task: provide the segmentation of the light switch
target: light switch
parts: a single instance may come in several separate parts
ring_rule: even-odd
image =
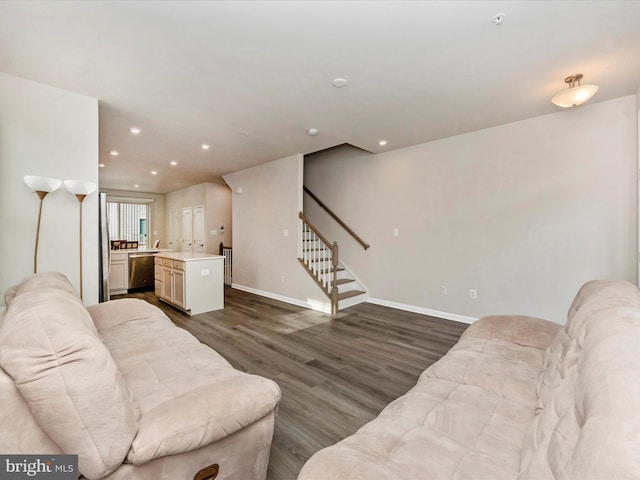
[[[201,276],[208,276],[210,274],[210,270],[208,269],[201,269]]]
[[[289,236],[289,231],[288,229],[284,229],[284,236],[287,237]]]
[[[399,230],[398,228],[394,228],[393,231],[393,235],[394,237],[398,237],[399,235]]]

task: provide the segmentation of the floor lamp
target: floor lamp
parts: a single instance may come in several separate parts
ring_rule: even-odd
[[[82,243],[83,233],[82,222],[83,202],[86,197],[95,191],[96,187],[96,183],[82,181],[66,180],[64,183],[66,189],[71,193],[75,195],[79,202],[79,252],[80,294],[81,300],[83,297],[83,267],[82,262],[83,254]]]
[[[28,175],[23,177],[27,186],[33,190],[38,196],[40,200],[38,213],[34,254],[34,273],[37,273],[37,256],[39,240],[39,236],[42,212],[43,200],[47,194],[56,190],[61,186],[62,182],[59,180],[47,177]]]

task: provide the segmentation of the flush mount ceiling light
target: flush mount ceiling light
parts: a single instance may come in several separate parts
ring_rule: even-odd
[[[141,133],[141,129],[137,127],[130,127],[129,130],[132,135],[137,135]]]
[[[583,77],[583,74],[578,73],[565,78],[565,83],[569,84],[569,89],[564,90],[555,95],[552,99],[552,103],[560,107],[567,108],[579,106],[587,101],[597,93],[599,87],[595,85],[587,85],[581,86],[580,82]]]
[[[317,136],[319,132],[320,131],[316,128],[309,128],[307,131],[310,136]]]
[[[114,150],[112,150],[111,152],[110,150],[110,155],[114,156],[118,156],[119,154],[119,152]]]
[[[158,172],[155,170],[153,170],[149,173],[151,173],[151,175],[157,175]]]
[[[333,86],[337,88],[342,88],[348,85],[349,81],[345,78],[339,77],[340,78],[335,78],[332,82]]]
[[[206,144],[202,144],[201,147],[204,150],[208,150],[210,147],[210,145]]]
[[[381,140],[377,143],[381,146],[385,146],[387,145],[387,141],[385,140]]]
[[[175,166],[177,165],[177,161],[171,161],[169,162],[171,166]]]

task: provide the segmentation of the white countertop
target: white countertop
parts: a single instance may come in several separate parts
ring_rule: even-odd
[[[224,259],[224,256],[199,253],[187,252],[160,252],[157,256],[174,260],[185,261],[196,261],[201,260],[220,259]]]
[[[171,252],[171,249],[149,248],[139,248],[137,249],[115,249],[111,250],[111,253],[122,253],[126,254],[147,253],[154,253]]]

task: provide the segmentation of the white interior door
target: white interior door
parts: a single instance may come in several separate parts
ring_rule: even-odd
[[[205,220],[205,207],[201,205],[193,207],[193,251],[200,253],[205,253],[206,249]]]
[[[177,251],[179,246],[178,243],[178,214],[177,210],[170,210],[169,213],[169,248],[173,251]]]
[[[192,220],[193,213],[192,211],[192,207],[184,207],[182,210],[182,251],[187,252],[193,252],[193,243]]]

